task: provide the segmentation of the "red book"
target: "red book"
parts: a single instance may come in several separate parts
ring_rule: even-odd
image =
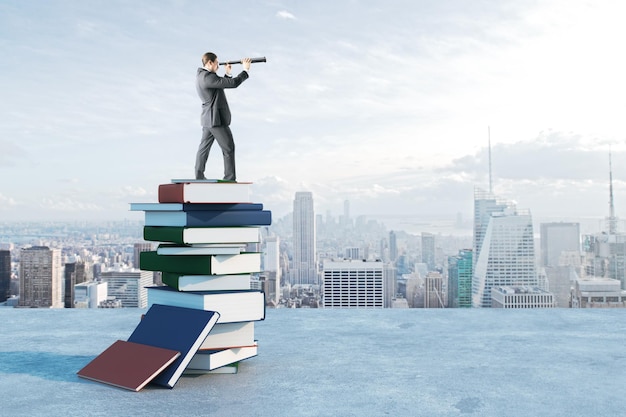
[[[158,192],[158,199],[159,203],[250,203],[250,183],[234,182],[221,182],[200,181],[196,182],[181,182],[159,185]]]
[[[140,390],[180,356],[180,352],[168,349],[126,341],[118,340],[89,363],[77,373],[78,376],[84,378],[134,391]]]

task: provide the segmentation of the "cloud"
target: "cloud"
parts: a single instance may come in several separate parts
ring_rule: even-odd
[[[13,207],[17,205],[15,200],[13,198],[5,196],[4,195],[0,193],[0,209],[7,209],[11,207]]]
[[[287,11],[283,10],[282,11],[278,11],[275,16],[281,19],[294,20],[296,20],[296,17],[291,13]]]

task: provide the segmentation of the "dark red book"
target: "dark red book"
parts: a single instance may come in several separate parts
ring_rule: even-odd
[[[180,352],[173,350],[126,341],[118,340],[89,363],[77,373],[78,376],[84,378],[134,391],[140,390],[180,356]]]

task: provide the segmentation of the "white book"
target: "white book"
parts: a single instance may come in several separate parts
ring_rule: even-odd
[[[243,322],[239,323],[219,323],[215,324],[203,342],[200,346],[199,350],[212,350],[229,348],[247,346],[253,345],[255,341],[254,322]]]
[[[220,255],[239,254],[247,249],[245,244],[226,244],[220,245],[210,244],[206,245],[200,244],[188,246],[162,244],[157,247],[157,254],[162,255]]]
[[[175,227],[153,226],[144,226],[144,239],[148,241],[169,242],[184,244],[220,244],[243,243],[258,243],[260,239],[259,231],[259,227]]]
[[[243,322],[265,320],[265,305],[264,292],[257,290],[207,291],[197,291],[181,292],[167,286],[147,286],[148,307],[157,304],[220,312],[217,323],[226,323]]]
[[[198,351],[192,358],[187,367],[187,369],[196,369],[213,370],[226,365],[256,356],[258,349],[258,344],[251,346],[209,351]]]
[[[169,184],[160,184],[158,190],[158,199],[159,203],[246,203],[250,202],[250,183],[232,182],[177,182]]]
[[[239,290],[250,289],[251,274],[215,275],[185,275],[176,273],[162,272],[162,282],[167,285],[179,291],[210,291]]]

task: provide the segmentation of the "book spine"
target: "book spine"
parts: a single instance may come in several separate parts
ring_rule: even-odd
[[[163,284],[164,284],[178,291],[180,291],[179,282],[179,278],[181,277],[177,274],[175,274],[164,272],[163,272],[161,277]]]
[[[212,255],[187,256],[183,255],[158,255],[156,251],[145,251],[140,253],[140,269],[151,271],[160,271],[194,275],[194,274],[205,275],[211,275],[211,261]]]
[[[159,203],[185,203],[184,198],[184,191],[185,183],[173,183],[171,184],[160,184],[158,188],[158,199]]]
[[[183,244],[183,229],[179,227],[168,227],[148,226],[144,226],[143,232],[144,240],[149,241],[168,242],[172,242],[176,243]]]

